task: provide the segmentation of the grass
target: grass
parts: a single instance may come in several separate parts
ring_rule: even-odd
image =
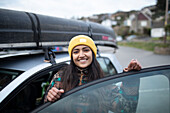
[[[133,47],[146,50],[150,51],[154,51],[154,49],[156,46],[161,47],[170,47],[170,46],[169,42],[168,44],[158,43],[152,42],[148,41],[150,42],[118,42],[118,45],[123,46]]]
[[[163,38],[153,38],[150,40],[157,41],[161,41],[159,40],[163,41]],[[170,42],[170,36],[167,36],[167,40],[169,40]]]

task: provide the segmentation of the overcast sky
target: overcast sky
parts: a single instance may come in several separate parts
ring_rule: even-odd
[[[0,8],[10,9],[14,9],[16,10],[32,12],[38,14],[42,14],[46,15],[59,17],[64,18],[70,18],[72,17],[79,18],[83,16],[85,17],[90,16],[94,15],[92,14],[110,13],[114,13],[118,11],[122,11],[139,10],[147,6],[154,5],[156,4],[156,0],[0,0]]]

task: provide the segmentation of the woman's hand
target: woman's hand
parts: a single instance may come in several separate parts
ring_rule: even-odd
[[[61,94],[65,92],[63,91],[65,90],[61,89],[60,90],[55,87],[52,87],[49,91],[47,97],[48,101],[53,102],[60,98]]]
[[[137,60],[134,59],[133,58],[127,68],[124,68],[124,72],[127,72],[133,70],[138,70],[138,71],[142,69],[140,68],[142,68],[140,64]]]

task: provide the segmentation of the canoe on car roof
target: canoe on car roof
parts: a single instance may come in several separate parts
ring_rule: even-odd
[[[112,28],[106,27],[100,24],[91,22],[86,22],[78,20],[74,20],[61,18],[42,15],[26,12],[3,9],[0,9],[0,49],[15,48],[37,48],[49,46],[68,46],[70,39],[74,36],[79,35],[81,34],[90,36],[95,42],[96,45],[110,46],[111,47],[117,48],[115,37],[115,34]]]

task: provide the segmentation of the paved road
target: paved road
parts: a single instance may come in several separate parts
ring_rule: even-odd
[[[143,68],[150,67],[154,66],[165,65],[169,64],[170,66],[170,55],[159,55],[152,53],[154,52],[146,51],[141,49],[133,48],[129,47],[119,46],[119,48],[116,52],[115,54],[117,57],[119,61],[122,66],[123,67],[127,67],[127,66],[129,63],[131,59],[137,59],[141,64]],[[115,51],[111,48],[106,47],[108,48],[106,48],[100,47],[98,48],[102,50],[101,51],[108,52],[112,52]]]

